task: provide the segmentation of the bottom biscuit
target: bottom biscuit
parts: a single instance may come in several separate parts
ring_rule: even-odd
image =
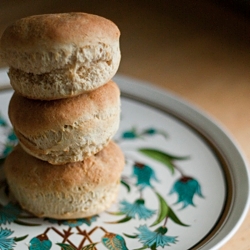
[[[4,169],[9,187],[12,194],[20,204],[22,208],[39,217],[45,217],[57,219],[71,219],[87,217],[97,214],[109,208],[116,199],[119,191],[121,174],[124,167],[124,157],[122,151],[114,142],[110,142],[103,150],[96,154],[81,162],[69,163],[62,165],[52,165],[47,162],[38,159],[28,154],[18,145],[7,158],[4,165]]]

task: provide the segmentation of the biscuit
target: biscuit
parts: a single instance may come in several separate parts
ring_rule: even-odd
[[[11,193],[20,204],[22,208],[39,217],[47,217],[57,219],[73,219],[87,217],[100,213],[109,208],[116,199],[119,191],[121,173],[124,167],[124,157],[122,151],[112,140],[103,150],[83,161],[74,163],[70,163],[58,166],[50,165],[48,162],[42,161],[28,154],[27,154],[19,144],[7,158],[4,165],[4,169],[6,177]]]
[[[105,147],[115,134],[118,129],[120,121],[120,91],[115,82],[109,81],[108,83],[93,91],[70,98],[48,101],[32,100],[14,93],[9,104],[9,117],[15,132],[19,140],[21,145],[26,152],[42,160],[47,161],[52,164],[63,164],[69,162],[81,161],[90,156],[98,152]]]
[[[107,19],[96,15],[75,12],[75,13],[48,14],[31,16],[21,19],[6,28],[0,40],[0,57],[10,66],[9,75],[11,84],[15,91],[26,97],[33,99],[50,100],[70,97],[78,95],[85,92],[94,90],[107,82],[114,76],[118,69],[121,57],[119,42],[120,32],[118,28],[114,23]]]

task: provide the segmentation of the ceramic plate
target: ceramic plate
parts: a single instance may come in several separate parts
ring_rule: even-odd
[[[117,75],[114,80],[119,84],[122,94],[122,108],[120,128],[114,139],[121,147],[126,158],[126,164],[122,177],[119,197],[114,205],[107,211],[90,218],[60,221],[49,219],[39,219],[21,210],[17,205],[10,202],[8,196],[8,188],[5,181],[1,181],[0,212],[0,243],[1,249],[30,249],[34,250],[47,249],[63,249],[68,250],[82,249],[182,249],[218,249],[235,233],[245,217],[248,208],[249,198],[249,181],[246,163],[238,147],[225,130],[212,119],[196,108],[169,93],[133,79]],[[10,125],[7,114],[8,105],[12,90],[5,90],[0,92],[0,114],[1,136],[0,153],[2,157],[8,154],[17,140]],[[1,72],[0,78],[6,80],[6,72]]]

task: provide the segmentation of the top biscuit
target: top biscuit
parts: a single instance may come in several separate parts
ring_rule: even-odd
[[[77,95],[87,91],[90,91],[108,82],[115,74],[119,66],[121,54],[120,53],[119,42],[120,32],[118,28],[114,23],[107,19],[99,16],[85,13],[62,13],[60,14],[49,14],[32,16],[20,19],[5,29],[0,41],[0,56],[10,67],[9,74],[12,86],[16,91],[25,96],[36,99],[55,99]],[[35,92],[34,97],[31,92]]]

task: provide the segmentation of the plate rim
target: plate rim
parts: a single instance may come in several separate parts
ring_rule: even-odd
[[[140,80],[120,74],[118,74],[114,77],[114,81],[119,85],[122,95],[124,94],[149,104],[150,107],[153,104],[157,106],[166,108],[168,112],[173,113],[180,119],[193,125],[198,131],[202,130],[202,134],[206,134],[216,145],[228,162],[236,164],[238,168],[230,168],[231,174],[231,178],[233,178],[234,192],[233,203],[230,209],[228,216],[225,220],[225,222],[212,238],[210,241],[195,249],[210,250],[215,250],[223,246],[226,242],[230,240],[237,231],[243,222],[247,214],[250,207],[250,197],[249,193],[250,187],[250,174],[249,165],[242,149],[236,140],[226,128],[213,117],[200,108],[181,97],[164,89],[154,85],[146,81]],[[224,148],[226,144],[228,148]],[[234,155],[231,154],[233,151]]]

